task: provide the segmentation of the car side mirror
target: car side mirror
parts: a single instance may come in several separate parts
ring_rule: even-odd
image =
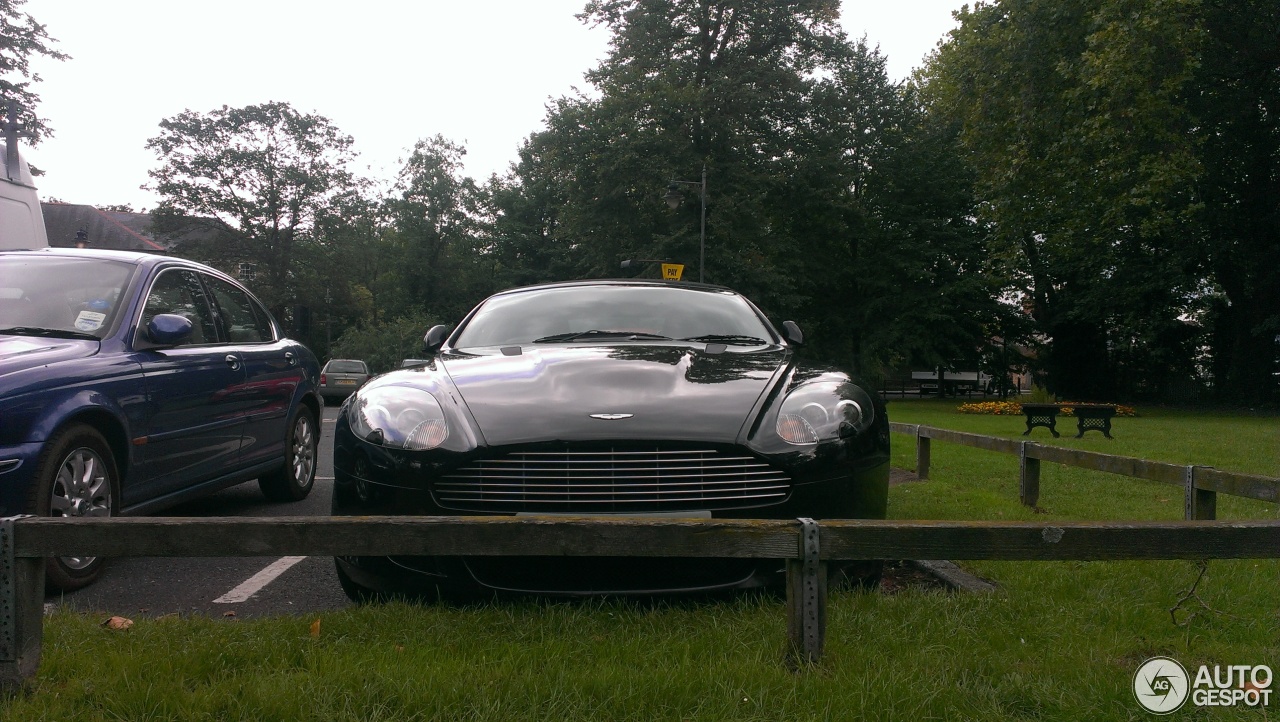
[[[804,341],[804,337],[802,332],[798,325],[793,321],[788,320],[783,322],[783,327],[782,336],[789,344],[797,346],[803,345]]]
[[[426,355],[434,355],[439,351],[448,335],[447,327],[443,325],[435,325],[429,329],[427,333],[424,337],[423,348]]]
[[[146,339],[157,346],[176,346],[191,338],[194,326],[191,320],[183,316],[175,314],[158,314],[149,321],[146,327]]]

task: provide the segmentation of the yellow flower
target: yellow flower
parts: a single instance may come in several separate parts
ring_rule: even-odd
[[[957,409],[958,413],[971,414],[996,415],[1019,415],[1023,414],[1021,404],[1017,402],[1008,402],[988,401],[984,402],[971,402],[960,405]],[[1136,411],[1133,407],[1115,404],[1117,416],[1132,417],[1137,416]],[[1060,415],[1069,417],[1073,415],[1073,407],[1080,402],[1060,402]]]

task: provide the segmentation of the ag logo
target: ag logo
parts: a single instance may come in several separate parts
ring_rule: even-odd
[[[1189,675],[1183,666],[1175,660],[1165,657],[1154,657],[1143,663],[1138,669],[1133,678],[1133,691],[1136,699],[1143,708],[1155,714],[1169,714],[1181,708],[1189,696]]]

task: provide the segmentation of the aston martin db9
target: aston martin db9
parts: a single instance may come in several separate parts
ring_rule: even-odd
[[[885,518],[889,467],[889,427],[883,403],[844,372],[799,361],[795,353],[803,335],[792,321],[778,330],[752,302],[727,288],[702,284],[630,280],[550,284],[505,291],[483,301],[452,331],[436,325],[425,334],[424,365],[377,376],[342,405],[335,429],[334,515],[524,515],[663,516],[717,518]],[[356,601],[393,595],[465,597],[502,591],[562,595],[697,592],[758,587],[781,580],[782,564],[772,560],[740,560],[531,557],[414,557],[338,557],[337,572],[345,592]]]

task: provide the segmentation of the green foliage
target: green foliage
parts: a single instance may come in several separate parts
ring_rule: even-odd
[[[36,110],[41,97],[31,88],[42,79],[30,70],[30,59],[35,56],[43,56],[62,61],[71,57],[52,47],[57,40],[48,36],[45,26],[37,22],[33,16],[20,10],[27,0],[0,0],[0,122],[7,122],[9,105],[16,105],[17,122],[31,144],[35,145],[52,133],[45,120],[38,116]]]
[[[1029,394],[1026,399],[1030,403],[1058,403],[1058,397],[1043,387],[1038,385],[1033,385]]]
[[[852,43],[837,29],[838,3],[827,0],[696,2],[689,0],[616,0],[589,3],[581,18],[613,31],[610,55],[587,76],[597,92],[556,99],[549,109],[545,130],[530,136],[510,177],[489,185],[497,277],[514,282],[618,275],[622,258],[666,259],[686,264],[686,277],[735,287],[755,300],[777,321],[791,317],[810,329],[808,353],[875,375],[892,362],[974,356],[985,325],[997,315],[964,168],[955,161],[954,133],[929,127],[922,107],[909,91],[888,82],[883,57],[864,42]],[[705,168],[707,174],[706,269],[696,267],[702,242],[699,191],[689,183]],[[662,199],[671,180],[687,181],[688,201],[672,212]]]
[[[1053,388],[1070,397],[1111,397],[1116,381],[1129,393],[1173,396],[1211,380],[1222,395],[1255,398],[1275,393],[1276,331],[1280,329],[1280,268],[1256,260],[1280,253],[1274,223],[1280,204],[1274,185],[1280,165],[1280,127],[1275,113],[1257,111],[1280,104],[1280,78],[1274,70],[1280,39],[1272,30],[1280,20],[1280,6],[1270,1],[1224,4],[1190,0],[1000,0],[960,11],[959,24],[922,75],[932,112],[956,126],[977,180],[981,217],[989,223],[994,251],[1007,265],[1012,286],[1033,314],[1040,336],[1049,341],[1042,358]],[[1211,342],[1214,374],[1195,364],[1197,352]],[[1218,288],[1228,301],[1216,319],[1204,313]]]
[[[322,239],[317,236],[318,223],[332,208],[354,193],[358,184],[346,167],[353,158],[350,137],[340,133],[325,117],[299,113],[286,103],[273,102],[239,108],[223,107],[203,115],[189,110],[160,122],[161,134],[149,140],[147,147],[155,152],[162,164],[148,173],[154,181],[151,187],[162,199],[153,214],[160,232],[181,227],[202,226],[207,232],[205,238],[183,246],[183,252],[230,268],[240,261],[255,261],[259,269],[258,293],[279,317],[287,306],[297,303],[300,277],[316,288],[324,284]]]
[[[152,185],[165,199],[157,211],[158,230],[205,228],[180,251],[232,271],[240,260],[258,264],[254,289],[280,317],[294,316],[292,332],[325,354],[332,338],[409,314],[454,320],[493,290],[538,282],[622,275],[622,259],[664,259],[686,264],[686,277],[730,286],[753,298],[775,322],[793,318],[807,331],[806,354],[853,370],[873,382],[890,370],[959,364],[1005,376],[1009,366],[1032,364],[1054,394],[1073,399],[1196,398],[1210,386],[1224,396],[1253,399],[1280,393],[1280,266],[1265,261],[1279,256],[1280,120],[1280,78],[1274,60],[1280,53],[1280,6],[1273,0],[1000,0],[964,8],[956,28],[912,83],[892,84],[879,51],[840,32],[837,0],[592,0],[579,17],[612,33],[609,54],[585,76],[592,88],[550,101],[543,128],[527,137],[510,172],[480,184],[463,173],[464,146],[437,135],[417,141],[386,195],[348,173],[352,143],[325,119],[276,103],[167,118],[148,146],[161,158]],[[705,244],[696,182],[704,168],[707,176]],[[662,199],[673,179],[687,200],[671,211]],[[19,1],[0,0],[11,19]]]
[[[330,355],[329,342],[343,334],[347,328],[380,319],[373,289],[378,287],[380,280],[396,263],[386,241],[387,223],[379,203],[355,194],[344,194],[320,211],[305,248],[308,257],[302,273],[291,275],[295,297],[300,303],[313,309],[311,327],[305,341],[322,356]]]
[[[365,360],[373,373],[382,373],[399,368],[403,358],[422,358],[423,338],[430,327],[443,322],[429,313],[417,313],[386,321],[369,323],[350,328],[334,343],[330,354],[330,358],[348,358]]]
[[[396,295],[384,300],[382,306],[392,314],[432,309],[443,311],[447,317],[459,317],[491,290],[487,259],[481,241],[483,195],[472,179],[462,174],[463,147],[438,135],[418,142],[400,172],[394,190],[395,195],[385,202],[390,225],[391,256],[395,259]]]

